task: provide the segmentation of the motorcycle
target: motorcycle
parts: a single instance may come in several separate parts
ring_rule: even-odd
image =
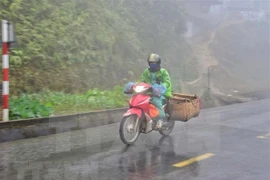
[[[172,131],[174,127],[175,121],[170,119],[168,114],[167,103],[162,107],[166,113],[166,123],[160,128],[156,128],[156,121],[151,118],[150,113],[152,104],[150,102],[151,96],[151,92],[153,92],[151,85],[144,83],[137,83],[132,86],[131,91],[127,94],[132,94],[131,100],[130,98],[129,103],[130,108],[124,114],[120,124],[119,132],[122,142],[128,145],[134,144],[138,138],[141,133],[148,134],[154,130],[159,132],[162,136],[168,136]]]

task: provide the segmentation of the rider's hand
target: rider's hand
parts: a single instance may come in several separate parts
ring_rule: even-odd
[[[133,82],[128,82],[125,87],[124,89],[124,93],[129,94],[131,92],[132,88],[135,83]]]

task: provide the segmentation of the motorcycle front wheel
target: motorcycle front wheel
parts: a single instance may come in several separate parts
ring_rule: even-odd
[[[133,145],[139,136],[140,132],[140,126],[139,121],[137,127],[135,127],[136,122],[140,120],[139,119],[137,115],[129,115],[131,116],[123,117],[123,118],[120,124],[119,132],[122,142],[128,145]]]

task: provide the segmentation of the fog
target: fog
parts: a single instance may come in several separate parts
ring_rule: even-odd
[[[265,90],[269,92],[270,61],[269,50],[269,1],[231,1],[227,0],[221,1],[216,1],[192,1],[186,2],[185,6],[187,10],[187,22],[186,24],[187,30],[184,36],[193,48],[193,52],[196,57],[197,69],[200,75],[197,80],[183,83],[182,90],[187,92],[202,93],[208,88],[214,94],[224,96],[231,96],[240,97],[241,93]]]
[[[115,0],[89,1],[63,0],[55,2],[42,1],[38,4],[31,1],[17,2],[8,2],[0,0],[1,11],[0,18],[12,21],[15,26],[17,41],[17,46],[12,46],[10,53],[10,89],[12,94],[41,92],[44,88],[54,91],[63,91],[72,93],[83,92],[93,88],[110,89],[117,85],[121,86],[128,81],[136,81],[147,66],[146,59],[150,53],[160,54],[162,58],[162,67],[168,69],[172,79],[174,91],[189,93],[194,93],[204,96],[205,92],[209,92],[213,95],[226,96],[238,96],[242,93],[260,91],[269,89],[269,1],[263,0],[249,0],[237,1],[227,0],[181,1],[175,0],[159,1],[153,0],[135,1]],[[53,81],[55,76],[59,81]],[[236,91],[239,94],[231,94]]]

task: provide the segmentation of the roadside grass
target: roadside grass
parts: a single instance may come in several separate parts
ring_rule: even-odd
[[[96,88],[89,90],[85,93],[81,94],[72,94],[61,92],[44,91],[39,93],[33,94],[25,94],[18,96],[11,97],[9,106],[10,116],[10,120],[20,119],[24,119],[40,117],[56,115],[70,114],[93,111],[97,110],[110,109],[124,107],[128,105],[128,96],[123,93],[123,88],[120,86],[116,86],[111,90],[101,90]]]

